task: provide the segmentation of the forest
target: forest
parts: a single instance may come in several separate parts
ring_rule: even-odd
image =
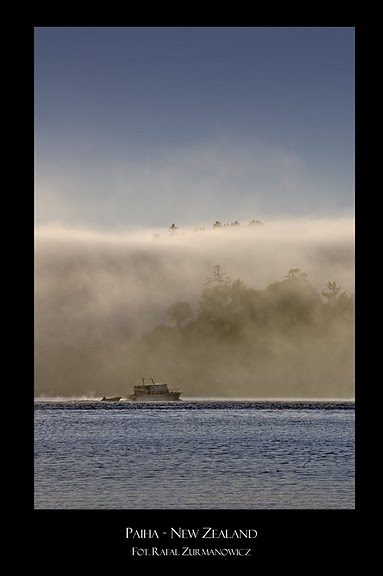
[[[98,398],[105,396],[127,396],[143,376],[183,389],[182,397],[281,398],[354,398],[354,233],[352,221],[302,221],[263,224],[259,221],[226,226],[217,221],[200,233],[186,233],[174,223],[166,232],[171,241],[157,242],[151,234],[132,234],[125,238],[79,237],[74,234],[39,235],[36,241],[35,284],[35,397]]]
[[[263,290],[255,290],[247,286],[239,279],[232,279],[220,265],[214,265],[210,276],[203,281],[199,304],[195,311],[187,301],[177,301],[167,309],[168,323],[158,325],[133,345],[130,352],[134,365],[144,367],[148,374],[162,380],[167,379],[171,385],[182,386],[186,396],[247,397],[354,397],[354,300],[330,279],[321,294],[310,284],[307,274],[296,268],[290,269],[282,280],[271,284]]]

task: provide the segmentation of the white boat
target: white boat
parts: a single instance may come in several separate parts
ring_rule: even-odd
[[[133,394],[129,395],[127,399],[134,401],[178,401],[182,392],[180,388],[170,390],[167,384],[163,383],[155,383],[153,378],[142,378],[142,384],[134,386],[133,390],[134,390]]]

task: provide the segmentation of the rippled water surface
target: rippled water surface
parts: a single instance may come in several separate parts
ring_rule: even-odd
[[[237,509],[355,508],[354,439],[355,416],[354,403],[346,402],[186,401],[177,403],[106,403],[84,401],[50,402],[35,402],[35,508],[120,509]]]

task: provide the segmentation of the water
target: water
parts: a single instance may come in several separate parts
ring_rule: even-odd
[[[355,464],[354,441],[355,416],[354,403],[343,402],[192,401],[184,400],[178,403],[133,403],[125,402],[109,404],[91,401],[35,402],[35,509],[316,509],[342,509],[355,507]]]

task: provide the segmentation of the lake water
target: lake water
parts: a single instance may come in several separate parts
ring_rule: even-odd
[[[355,407],[354,402],[309,402],[202,400],[184,400],[174,403],[104,403],[79,401],[35,401],[35,448],[35,509],[348,509],[355,508]]]

